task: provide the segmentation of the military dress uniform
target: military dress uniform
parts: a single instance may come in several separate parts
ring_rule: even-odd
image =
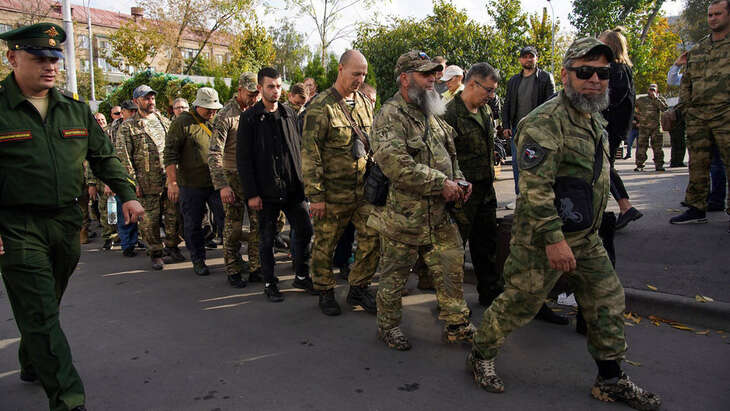
[[[390,187],[385,206],[379,208],[369,217],[368,225],[381,234],[380,280],[377,295],[377,322],[380,337],[399,326],[401,320],[402,294],[411,269],[421,255],[433,277],[440,314],[438,318],[448,325],[467,325],[469,312],[463,294],[463,273],[464,249],[457,227],[447,208],[447,204],[441,193],[446,180],[464,179],[456,158],[456,150],[452,136],[453,130],[446,122],[432,115],[427,116],[416,106],[406,102],[399,91],[381,107],[373,126],[372,144],[375,160],[390,181]],[[393,348],[404,349],[408,347],[387,344]]]
[[[367,220],[374,207],[363,199],[363,193],[366,158],[354,159],[352,147],[358,137],[339,103],[342,97],[333,87],[319,94],[307,107],[302,140],[302,165],[306,197],[313,203],[325,202],[325,217],[314,217],[314,239],[312,253],[312,278],[315,290],[330,290],[335,287],[336,281],[331,268],[334,250],[348,223],[352,222],[357,231],[357,247],[354,263],[349,274],[349,285],[359,287],[368,287],[378,266],[380,244],[377,232],[367,225]],[[351,110],[351,117],[365,134],[370,134],[373,116],[373,106],[361,92],[355,92],[354,106]]]
[[[654,161],[657,171],[663,170],[664,159],[663,144],[663,135],[660,126],[660,118],[663,111],[667,110],[668,106],[665,99],[661,96],[654,98],[647,96],[643,96],[636,100],[636,109],[638,116],[639,133],[637,142],[636,161],[636,169],[643,169],[645,161],[647,160],[647,151],[650,144],[654,154]]]
[[[59,322],[59,303],[80,256],[79,234],[81,226],[81,213],[78,202],[82,187],[82,162],[87,159],[93,173],[114,189],[122,201],[135,200],[133,183],[115,155],[111,144],[93,116],[88,105],[77,101],[53,88],[49,89],[45,120],[21,91],[15,79],[15,73],[11,73],[0,84],[0,143],[0,234],[6,254],[0,256],[0,270],[21,336],[19,355],[22,376],[39,378],[48,397],[50,410],[67,410],[83,406],[85,399],[83,384],[72,362],[70,349]],[[21,50],[50,57],[60,57],[59,47],[66,37],[62,28],[54,24],[43,23],[23,27],[0,35],[12,50]]]
[[[240,253],[243,233],[242,229],[246,206],[241,183],[237,170],[236,153],[236,146],[239,121],[242,111],[235,95],[224,106],[217,114],[213,122],[214,129],[208,154],[208,163],[214,188],[220,190],[227,186],[231,188],[235,196],[233,204],[224,203],[225,217],[223,236],[224,264],[227,275],[243,274],[247,270]],[[248,258],[249,270],[256,272],[260,270],[258,221],[256,213],[249,212]],[[240,80],[238,85],[246,87],[251,91],[256,91],[255,77],[246,80],[242,75],[243,84]]]
[[[481,106],[476,113],[471,113],[466,107],[462,98],[462,92],[458,92],[448,104],[444,119],[455,130],[454,139],[459,165],[467,181],[472,182],[472,194],[468,201],[454,214],[463,242],[469,241],[470,251],[477,280],[477,288],[481,304],[487,306],[502,290],[502,282],[496,268],[496,248],[497,224],[496,215],[497,201],[494,186],[494,140],[495,132],[491,109],[488,105]]]
[[[165,187],[165,173],[162,163],[166,135],[170,125],[170,121],[155,111],[144,119],[137,111],[133,117],[122,123],[118,131],[116,141],[116,151],[122,163],[136,182],[141,195],[139,199],[145,210],[146,218],[138,223],[140,233],[148,248],[151,258],[155,259],[163,257],[163,242],[160,237],[160,224],[162,215],[165,215],[165,235],[164,246],[168,248],[177,248],[180,243],[180,234],[177,230],[177,224],[168,224],[169,221],[178,221],[178,206],[167,198]]]
[[[689,182],[687,186],[685,202],[704,215],[706,209],[709,186],[709,172],[712,155],[712,145],[716,145],[723,163],[727,166],[730,161],[730,34],[723,39],[715,41],[709,36],[705,37],[688,53],[687,62],[680,86],[679,102],[677,108],[685,116],[687,145],[690,157],[689,168]]]

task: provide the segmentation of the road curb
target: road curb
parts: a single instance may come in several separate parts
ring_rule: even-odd
[[[653,315],[662,318],[692,325],[697,325],[709,328],[725,330],[730,330],[730,304],[722,302],[699,302],[692,298],[659,292],[647,291],[629,288],[625,288],[626,304],[626,310],[645,316]]]
[[[659,292],[647,291],[630,288],[625,288],[626,306],[626,311],[634,312],[645,317],[652,315],[665,319],[687,324],[709,328],[730,331],[730,303],[719,302],[715,301],[703,303],[697,301],[693,298]],[[464,282],[468,284],[476,285],[476,279],[471,263],[465,263]]]

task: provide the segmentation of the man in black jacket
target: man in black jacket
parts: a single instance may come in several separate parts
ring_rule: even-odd
[[[503,134],[504,138],[510,138],[514,135],[519,121],[531,111],[549,99],[554,94],[555,88],[552,75],[537,67],[538,54],[534,46],[528,46],[521,49],[519,61],[523,69],[517,74],[511,77],[507,85],[507,91],[503,106],[502,120]],[[511,138],[512,164],[514,176],[515,193],[519,195],[518,180],[518,166],[516,160],[516,142]]]
[[[271,302],[281,302],[284,298],[277,285],[278,280],[274,274],[274,255],[273,250],[277,219],[281,211],[285,213],[295,233],[293,256],[296,274],[293,286],[314,293],[309,273],[309,245],[313,230],[304,195],[300,153],[301,139],[296,123],[296,114],[288,107],[278,104],[282,83],[279,72],[271,67],[265,67],[258,72],[258,89],[263,99],[242,114],[239,124],[237,146],[237,166],[245,198],[250,209],[258,212],[260,236],[260,255],[266,295]]]

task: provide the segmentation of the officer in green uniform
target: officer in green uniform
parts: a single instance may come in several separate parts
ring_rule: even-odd
[[[625,306],[624,291],[598,235],[598,230],[609,194],[608,144],[605,129],[606,120],[599,113],[608,106],[609,61],[613,61],[613,53],[608,46],[594,38],[583,38],[575,41],[566,52],[561,75],[565,89],[556,97],[533,110],[519,123],[517,131],[518,150],[514,154],[520,169],[520,194],[515,212],[509,256],[504,267],[504,291],[485,312],[479,329],[474,337],[472,353],[466,359],[478,385],[488,391],[499,393],[504,391],[504,384],[495,371],[495,356],[510,332],[528,323],[538,311],[547,295],[561,276],[566,275],[576,286],[576,296],[588,325],[587,340],[588,349],[598,365],[598,376],[591,391],[592,397],[607,402],[623,401],[632,407],[643,410],[658,409],[661,402],[658,396],[638,387],[621,371],[620,364],[626,350],[623,317]]]
[[[64,30],[55,24],[39,23],[0,34],[0,38],[8,43],[7,59],[14,70],[0,84],[0,172],[0,270],[21,336],[19,355],[21,369],[20,376],[23,381],[40,381],[46,392],[51,410],[84,410],[85,396],[82,381],[73,365],[69,345],[59,323],[59,307],[61,298],[80,256],[79,236],[81,225],[81,212],[78,203],[82,188],[82,161],[87,160],[95,176],[113,189],[122,201],[125,221],[137,221],[145,213],[136,198],[132,182],[114,153],[111,143],[95,120],[88,106],[54,88],[58,67],[58,59],[63,57],[60,47],[66,37]]]

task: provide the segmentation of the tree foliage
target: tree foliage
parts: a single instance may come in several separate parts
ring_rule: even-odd
[[[297,77],[302,74],[301,68],[302,64],[308,55],[309,51],[305,41],[304,35],[297,31],[294,23],[290,20],[284,19],[278,27],[271,27],[269,31],[273,39],[276,55],[273,64],[282,74],[285,80],[294,79],[291,77]]]
[[[120,70],[130,74],[135,70],[145,69],[151,66],[153,61],[165,43],[168,32],[165,24],[161,24],[150,20],[143,19],[138,21],[131,20],[123,25],[109,37],[112,49],[109,63]]]
[[[639,32],[629,33],[628,39],[630,50],[630,56],[634,64],[635,89],[637,94],[645,93],[651,83],[658,84],[661,92],[666,86],[667,72],[679,54],[677,46],[680,42],[679,36],[675,29],[671,27],[665,17],[659,17],[651,27],[643,44],[641,42]],[[676,93],[675,89],[668,94]]]
[[[93,65],[94,73],[94,86],[95,96],[97,100],[103,100],[107,93],[107,89],[109,84],[105,74],[96,64]],[[89,72],[76,71],[78,95],[85,100],[91,100],[91,76]]]
[[[681,26],[680,35],[684,43],[696,43],[710,32],[707,23],[707,12],[711,0],[686,0],[686,5],[681,16]]]
[[[256,72],[260,67],[273,64],[276,53],[273,41],[264,28],[257,21],[253,21],[245,24],[242,30],[236,34],[229,49],[231,56],[230,60],[224,66],[224,71],[233,78],[237,78],[240,73],[248,71]]]
[[[621,25],[625,25],[627,21],[635,20],[637,16],[645,12],[652,4],[656,0],[572,0],[573,10],[569,15],[569,19],[573,26],[577,29],[579,34],[597,36],[603,31]]]

